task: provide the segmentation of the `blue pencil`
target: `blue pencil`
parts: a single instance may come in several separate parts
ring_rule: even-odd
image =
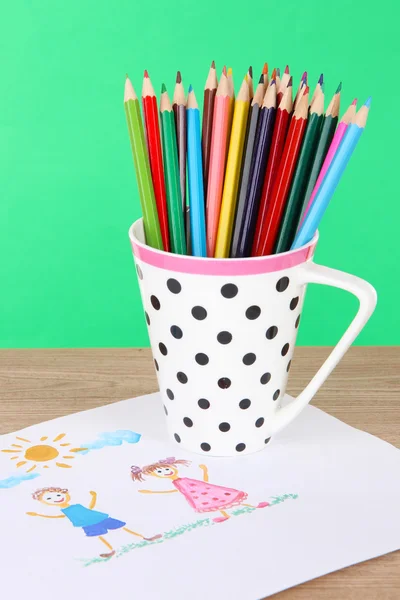
[[[368,99],[358,112],[353,123],[348,126],[346,133],[336,153],[311,206],[307,215],[297,233],[291,248],[292,250],[300,247],[308,243],[313,237],[316,231],[332,196],[340,180],[354,150],[364,130],[366,123],[371,102],[371,98]]]
[[[190,227],[192,250],[192,255],[196,256],[207,257],[206,240],[205,211],[203,179],[202,154],[201,144],[200,121],[200,115],[195,95],[191,85],[190,85],[187,102],[187,151],[188,173],[189,207],[190,205]]]

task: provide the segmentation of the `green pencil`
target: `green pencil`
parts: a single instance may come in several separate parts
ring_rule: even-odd
[[[163,250],[163,246],[155,199],[153,184],[152,180],[147,149],[145,141],[143,125],[141,117],[139,102],[131,82],[127,76],[125,84],[124,105],[127,121],[138,186],[146,241],[148,245],[159,250]]]
[[[167,202],[171,247],[172,252],[178,254],[187,254],[184,220],[182,209],[182,200],[180,182],[177,143],[174,119],[174,115],[165,85],[163,83],[161,91],[160,108],[163,152]]]
[[[338,121],[338,117],[340,108],[340,95],[342,84],[340,83],[328,107],[322,124],[320,136],[311,168],[307,186],[303,199],[299,221],[301,221],[305,210],[308,204],[327,153],[334,135]]]
[[[324,101],[324,96],[321,89],[316,95],[311,105],[307,126],[297,164],[285,210],[274,251],[274,253],[280,253],[289,250],[294,238],[297,228],[303,203],[303,199],[320,134],[323,117]]]

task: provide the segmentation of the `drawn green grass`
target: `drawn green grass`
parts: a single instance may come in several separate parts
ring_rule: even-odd
[[[162,543],[167,540],[175,538],[193,530],[216,525],[211,518],[200,519],[192,523],[180,526],[176,528],[164,533],[162,538],[152,541],[148,541],[144,540],[137,543],[133,543],[122,546],[116,551],[116,556],[105,558],[98,556],[91,558],[87,558],[77,559],[82,562],[82,566],[87,567],[97,563],[102,563],[107,562],[112,559],[118,558],[136,549]],[[289,499],[298,499],[298,494],[284,494],[284,495],[270,497],[269,507],[279,504]],[[243,506],[232,510],[231,516],[235,517],[254,512],[256,508]]]

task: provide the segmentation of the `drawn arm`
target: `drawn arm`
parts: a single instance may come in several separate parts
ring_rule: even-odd
[[[137,490],[141,493],[146,494],[166,494],[178,492],[178,490],[174,489],[173,490],[161,491],[143,490]]]
[[[47,515],[41,514],[34,512],[27,512],[26,514],[30,516],[36,516],[45,518],[54,519],[64,518],[66,516],[64,515]]]
[[[92,496],[89,506],[89,509],[93,509],[95,507],[97,499],[97,493],[93,491],[90,491],[90,495]]]
[[[202,464],[203,465],[199,465],[200,469],[202,469],[203,473],[203,480],[204,482],[208,482],[209,480],[208,474],[208,470],[207,466]]]

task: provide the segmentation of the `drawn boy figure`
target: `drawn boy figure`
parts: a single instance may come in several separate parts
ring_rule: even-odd
[[[48,487],[39,489],[32,494],[33,499],[38,501],[45,505],[59,508],[62,514],[54,515],[41,514],[34,512],[27,512],[27,515],[54,519],[59,518],[68,518],[74,527],[81,527],[88,537],[97,537],[110,551],[99,555],[106,558],[111,557],[116,553],[111,544],[103,537],[111,530],[122,529],[130,534],[140,537],[144,540],[151,541],[161,538],[161,535],[156,535],[150,538],[146,538],[142,535],[127,528],[125,522],[110,517],[108,513],[101,512],[94,510],[97,499],[97,493],[90,490],[91,500],[88,507],[78,504],[70,504],[71,498],[68,490],[56,487]]]

